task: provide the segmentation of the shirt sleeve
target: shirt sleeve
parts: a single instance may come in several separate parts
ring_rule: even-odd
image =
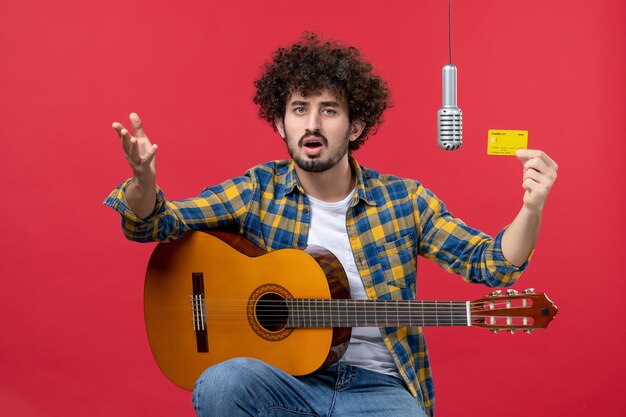
[[[524,264],[518,267],[510,263],[503,255],[501,243],[506,227],[497,234],[494,238],[467,225],[461,220],[453,216],[446,208],[445,204],[431,192],[420,185],[418,189],[418,210],[420,217],[419,222],[421,230],[419,253],[426,258],[432,260],[449,272],[459,274],[467,281],[473,283],[479,283],[492,287],[512,286],[528,265],[534,249]]]
[[[156,196],[156,203],[153,211],[147,218],[140,218],[130,210],[124,197],[124,193],[131,179],[127,180],[114,189],[103,203],[120,213],[123,232],[128,239],[139,242],[169,241],[180,237],[189,230],[203,230],[221,227],[240,227],[244,222],[248,207],[252,199],[253,192],[256,186],[248,175],[228,180],[216,186],[207,187],[196,197],[183,200],[170,201],[166,200],[163,191],[157,186],[155,190]]]

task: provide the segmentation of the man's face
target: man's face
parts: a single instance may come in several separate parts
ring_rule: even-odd
[[[309,172],[322,172],[328,170],[347,157],[349,142],[358,138],[363,128],[363,123],[359,121],[350,122],[346,103],[343,97],[339,97],[325,89],[315,94],[311,94],[305,97],[298,93],[292,93],[287,101],[284,120],[276,120],[276,127],[286,143],[290,155],[300,169]]]

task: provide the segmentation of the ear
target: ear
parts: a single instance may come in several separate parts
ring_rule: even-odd
[[[350,131],[349,140],[352,141],[356,140],[361,134],[363,131],[365,127],[365,122],[361,121],[363,120],[353,120],[351,123],[351,127]]]
[[[284,120],[283,118],[278,118],[278,117],[274,119],[274,123],[275,127],[279,134],[283,139],[283,141],[286,137],[285,133]]]

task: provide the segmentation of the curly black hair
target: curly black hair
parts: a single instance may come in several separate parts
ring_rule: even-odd
[[[323,41],[314,33],[304,32],[301,39],[288,48],[279,48],[275,53],[272,60],[264,65],[264,71],[260,78],[253,82],[257,90],[253,102],[259,106],[259,117],[271,123],[274,128],[276,119],[284,119],[287,101],[293,92],[298,92],[304,96],[320,91],[325,88],[346,99],[350,120],[362,120],[366,125],[358,139],[350,143],[350,151],[358,149],[365,141],[369,134],[374,134],[382,121],[383,112],[390,106],[390,93],[387,83],[378,76],[372,73],[373,66],[363,60],[359,51],[355,47],[341,45],[335,41]]]

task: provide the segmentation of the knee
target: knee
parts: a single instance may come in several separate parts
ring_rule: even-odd
[[[251,392],[250,388],[254,386],[263,379],[264,370],[268,365],[258,360],[249,358],[234,358],[212,366],[206,369],[197,380],[195,384],[192,399],[197,411],[201,409],[206,410],[209,408],[224,411],[237,400],[245,402],[247,397],[251,397]]]
[[[261,376],[264,370],[268,365],[263,362],[256,359],[243,358],[235,358],[219,363],[208,368],[203,372],[196,382],[196,387],[200,383],[204,385],[228,385],[233,384],[239,386],[248,379],[253,379]]]

